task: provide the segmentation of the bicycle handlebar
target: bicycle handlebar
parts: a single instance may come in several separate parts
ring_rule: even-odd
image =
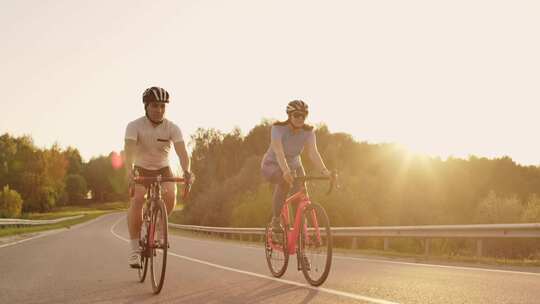
[[[184,178],[174,177],[164,177],[158,176],[154,177],[136,176],[132,178],[135,183],[141,184],[144,182],[170,182],[181,183],[185,183],[186,180]]]
[[[182,198],[187,198],[191,188],[191,184],[187,182],[185,178],[175,177],[167,177],[157,176],[153,177],[141,176],[134,176],[133,178],[133,182],[137,184],[142,184],[145,182],[167,182],[182,183],[185,185],[183,195],[182,193]]]
[[[330,176],[303,176],[295,177],[295,181],[299,181],[304,182],[314,180],[329,180],[330,182],[329,189],[326,194],[329,195],[333,190],[334,189],[337,178],[337,172],[332,172]]]

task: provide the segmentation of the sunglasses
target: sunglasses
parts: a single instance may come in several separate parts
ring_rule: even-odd
[[[305,119],[307,115],[306,113],[298,112],[294,112],[296,113],[292,113],[292,117],[297,118],[297,119],[300,118]]]

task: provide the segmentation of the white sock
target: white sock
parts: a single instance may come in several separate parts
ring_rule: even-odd
[[[130,246],[133,252],[134,251],[139,251],[139,240],[137,239],[131,239],[130,242]]]

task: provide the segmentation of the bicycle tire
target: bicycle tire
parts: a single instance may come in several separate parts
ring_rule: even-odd
[[[166,268],[168,244],[168,218],[166,209],[162,200],[156,204],[152,218],[152,228],[153,248],[150,248],[151,274],[151,280],[153,292],[157,294],[160,292],[164,284]],[[162,227],[158,229],[158,225],[162,225]]]
[[[145,234],[140,236],[140,248],[141,246],[140,258],[141,266],[138,270],[139,282],[143,283],[146,277],[148,268],[148,257],[147,253],[148,243],[148,238],[149,240],[148,234],[150,222],[148,212],[145,207],[143,211],[144,215],[141,227],[141,232],[144,230]],[[142,229],[143,227],[142,225],[147,225],[146,229]]]
[[[265,233],[265,254],[268,267],[273,276],[278,278],[282,276],[285,272],[287,268],[289,259],[289,254],[287,246],[287,231],[286,227],[283,227],[283,232],[281,233],[273,234],[271,220],[266,228]],[[273,235],[277,235],[281,236],[280,240],[276,243],[273,239]],[[272,247],[272,245],[277,246],[278,248],[277,250]],[[279,242],[281,242],[281,250],[279,249]],[[276,259],[273,255],[277,255]]]
[[[142,284],[145,280],[148,268],[148,259],[145,255],[144,257],[144,253],[141,253],[141,266],[138,270],[139,280]]]
[[[322,206],[313,202],[305,208],[302,215],[302,227],[308,229],[302,229],[299,235],[298,258],[300,262],[303,275],[311,286],[320,286],[328,277],[332,261],[332,235],[329,220],[326,212]]]

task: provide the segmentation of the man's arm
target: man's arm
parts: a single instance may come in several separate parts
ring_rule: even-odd
[[[135,141],[137,140],[129,139],[125,139],[124,149],[125,159],[125,163],[126,173],[128,176],[131,174],[132,166],[133,168],[134,156],[137,142]]]
[[[175,150],[179,158],[180,162],[180,164],[184,173],[189,172],[190,172],[190,159],[186,149],[185,143],[184,141],[180,141],[175,143],[174,144]]]

